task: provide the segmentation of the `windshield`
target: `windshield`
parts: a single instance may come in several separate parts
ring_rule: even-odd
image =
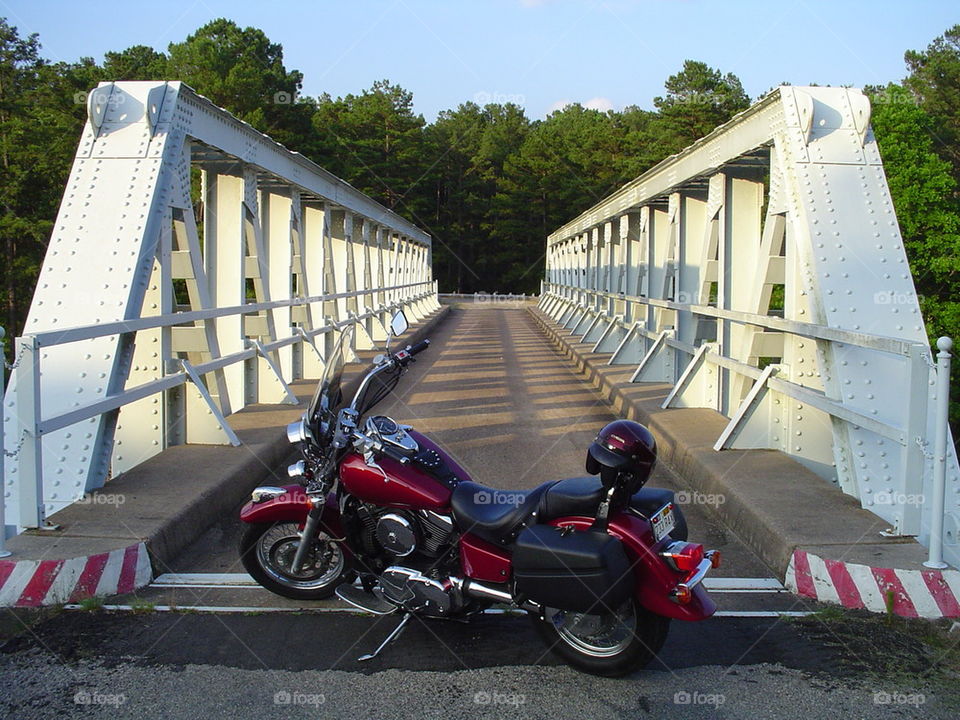
[[[326,433],[326,424],[336,414],[342,401],[342,390],[341,386],[343,373],[346,362],[346,355],[352,345],[354,326],[350,325],[341,332],[340,337],[326,364],[323,375],[318,384],[308,411],[308,416],[312,425],[320,430],[320,436]]]

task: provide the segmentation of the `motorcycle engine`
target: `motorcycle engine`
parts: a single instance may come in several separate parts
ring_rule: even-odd
[[[432,511],[420,510],[415,513],[400,510],[396,511],[370,513],[366,522],[368,536],[373,541],[370,548],[378,547],[396,557],[407,557],[416,552],[430,558],[438,558],[449,549],[454,535],[453,523],[449,517]]]
[[[382,548],[399,557],[404,557],[414,552],[417,547],[417,534],[413,523],[405,517],[397,513],[388,513],[383,515],[378,519],[375,532],[376,539]]]

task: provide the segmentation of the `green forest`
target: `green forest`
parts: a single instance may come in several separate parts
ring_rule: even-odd
[[[606,113],[573,103],[541,120],[531,120],[519,105],[463,103],[429,123],[415,110],[413,94],[386,79],[344,97],[301,97],[303,74],[284,65],[283,48],[257,29],[219,18],[161,52],[143,45],[107,53],[101,64],[88,57],[72,63],[46,61],[38,35],[24,36],[0,18],[0,229],[5,312],[1,322],[11,336],[20,333],[86,114],[85,94],[101,80],[180,80],[290,148],[295,149],[428,231],[434,238],[435,275],[443,292],[537,292],[542,275],[545,236],[627,181],[702,136],[752,103],[736,75],[690,59],[664,82],[664,94],[653,99],[654,111],[634,106]],[[884,87],[867,88],[873,99],[873,122],[931,337],[946,333],[960,338],[960,293],[956,282],[960,256],[960,31],[958,24],[920,50],[905,51],[905,77]]]

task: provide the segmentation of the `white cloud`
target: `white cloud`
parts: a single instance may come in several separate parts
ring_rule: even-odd
[[[564,100],[559,100],[550,105],[546,113],[547,115],[551,114],[556,111],[561,110],[568,106],[572,104],[572,101],[568,99],[562,99]]]
[[[584,107],[588,109],[592,109],[604,112],[614,109],[613,103],[610,99],[603,97],[595,97],[584,103]]]

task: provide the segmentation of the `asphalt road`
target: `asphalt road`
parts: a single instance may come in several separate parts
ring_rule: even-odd
[[[21,631],[0,650],[0,715],[13,718],[107,717],[114,718],[300,717],[319,718],[805,718],[954,718],[960,715],[949,692],[923,675],[935,660],[924,649],[875,623],[852,627],[817,614],[801,618],[735,616],[772,610],[815,611],[814,607],[783,592],[716,593],[719,605],[728,615],[693,624],[674,622],[664,650],[646,669],[624,679],[602,679],[576,672],[555,659],[522,615],[488,614],[468,623],[414,620],[397,643],[368,665],[356,661],[388,634],[395,617],[376,618],[343,612],[336,603],[293,603],[251,586],[213,587],[182,582],[180,587],[153,587],[118,601],[138,611],[68,610],[47,616]],[[489,304],[459,308],[436,332],[433,345],[380,410],[438,439],[478,481],[505,489],[531,487],[548,479],[581,474],[586,447],[599,428],[615,415],[547,344],[524,311]],[[773,573],[711,515],[711,499],[689,495],[684,508],[694,539],[721,550],[726,560],[716,577],[766,579]],[[236,554],[239,525],[233,516],[218,523],[164,572],[221,574],[242,572]],[[661,465],[650,484],[687,492],[682,480]],[[219,612],[158,612],[162,606],[225,609]],[[8,629],[19,622],[8,614]]]

